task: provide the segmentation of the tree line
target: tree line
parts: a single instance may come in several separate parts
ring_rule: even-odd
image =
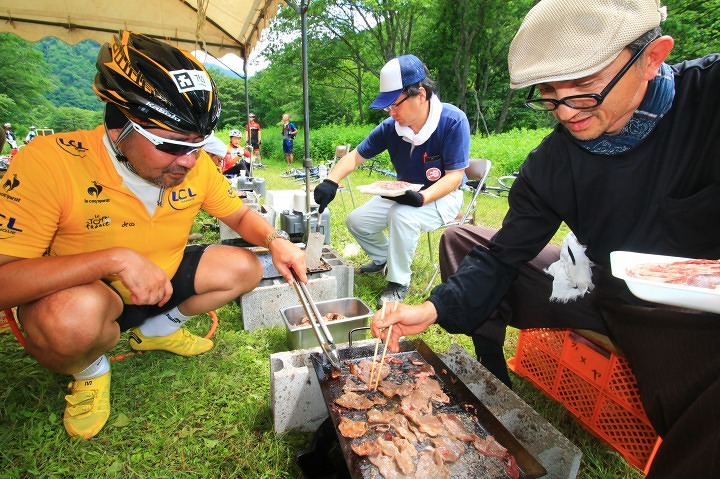
[[[378,123],[386,114],[367,108],[379,89],[379,70],[388,59],[404,53],[413,53],[424,61],[438,84],[440,98],[465,110],[474,133],[486,135],[515,129],[544,127],[553,124],[552,116],[529,111],[522,104],[522,94],[509,89],[507,54],[511,40],[525,14],[537,0],[309,0],[306,14],[308,47],[309,116],[311,128],[329,125],[366,125]],[[97,126],[102,120],[102,106],[91,90],[99,44],[89,41],[70,46],[50,37],[32,45],[10,33],[0,33],[0,121],[13,123],[19,136],[31,125],[63,131]],[[296,124],[303,126],[303,108],[300,15],[294,1],[281,8],[265,36],[269,44],[265,51],[269,66],[248,79],[250,107],[265,129],[279,125],[283,113],[288,112]],[[669,63],[717,51],[720,34],[720,0],[667,0],[669,19],[662,25],[663,31],[677,39]],[[240,128],[246,123],[245,79],[228,75],[211,66],[210,70],[217,83],[223,108],[219,129]]]

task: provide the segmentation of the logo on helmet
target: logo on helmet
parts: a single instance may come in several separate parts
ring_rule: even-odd
[[[212,87],[212,83],[207,73],[199,70],[178,70],[170,72],[170,73],[180,93],[191,91],[196,91],[200,90],[207,91],[213,91]]]

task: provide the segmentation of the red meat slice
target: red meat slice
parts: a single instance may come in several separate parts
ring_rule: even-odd
[[[360,456],[368,456],[380,454],[380,449],[375,441],[368,441],[358,444],[351,444],[351,448],[354,452]]]
[[[436,449],[428,447],[420,451],[420,457],[417,466],[416,479],[449,479],[449,472],[440,454]]]
[[[363,421],[356,421],[345,417],[341,417],[338,427],[339,430],[344,437],[351,438],[358,438],[364,435],[368,431],[368,426],[367,422]]]
[[[441,435],[436,438],[431,438],[431,441],[445,462],[456,462],[461,456],[467,452],[467,447],[465,443],[457,439],[445,435]]]
[[[350,409],[361,410],[365,410],[369,409],[375,405],[375,402],[370,400],[366,396],[358,394],[354,392],[346,392],[335,400],[335,403],[342,407]]]

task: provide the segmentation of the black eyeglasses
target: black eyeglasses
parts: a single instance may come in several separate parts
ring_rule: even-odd
[[[607,85],[600,94],[584,94],[569,96],[560,99],[546,98],[533,98],[535,91],[535,84],[530,90],[524,105],[534,110],[541,111],[551,111],[556,109],[562,104],[574,109],[589,109],[594,108],[602,104],[608,94],[630,68],[640,57],[646,48],[659,37],[655,37],[638,50],[632,57]]]
[[[209,135],[204,139],[199,142],[194,143],[168,139],[153,134],[145,129],[140,125],[131,121],[132,128],[153,144],[156,149],[164,153],[176,156],[190,155],[196,152],[209,141],[212,135]]]
[[[406,93],[406,97],[400,101],[392,104],[382,109],[386,112],[395,111],[401,104],[410,98],[412,97]]]

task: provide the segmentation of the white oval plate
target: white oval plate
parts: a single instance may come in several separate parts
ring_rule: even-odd
[[[648,301],[674,306],[694,309],[707,312],[720,314],[720,290],[677,284],[671,284],[635,278],[628,276],[627,269],[642,263],[669,263],[689,260],[689,258],[620,251],[613,251],[610,255],[612,274],[616,277],[625,281],[631,292],[639,298]]]
[[[404,182],[407,186],[402,189],[398,189],[390,190],[383,188],[382,184],[392,184],[398,182],[392,181],[380,181],[366,185],[360,185],[356,187],[361,193],[392,197],[402,196],[407,190],[418,191],[422,188],[423,184],[415,184]]]

